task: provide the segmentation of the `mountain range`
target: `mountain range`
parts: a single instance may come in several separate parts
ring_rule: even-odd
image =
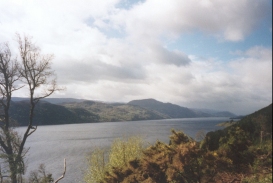
[[[227,111],[219,111],[204,109],[192,109],[169,103],[165,103],[152,99],[133,100],[127,103],[107,103],[99,101],[93,101],[81,99],[67,98],[45,98],[38,103],[35,109],[34,124],[39,125],[66,124],[75,123],[98,122],[125,121],[148,120],[160,119],[183,118],[208,117],[236,117],[236,115]],[[20,126],[24,126],[28,124],[29,108],[28,98],[22,98],[14,97],[11,102],[10,115]]]

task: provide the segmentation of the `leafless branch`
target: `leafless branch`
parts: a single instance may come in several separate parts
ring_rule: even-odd
[[[56,183],[60,180],[64,178],[66,171],[66,159],[64,157],[64,171],[61,177],[60,177],[53,183]]]
[[[29,128],[33,130],[31,131],[29,131],[28,136],[29,136],[36,131],[37,127],[37,126]]]

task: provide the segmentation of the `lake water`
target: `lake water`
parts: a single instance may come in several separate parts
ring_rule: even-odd
[[[26,176],[31,171],[37,169],[41,163],[45,164],[48,172],[52,173],[55,180],[62,175],[63,171],[64,158],[66,158],[67,164],[67,168],[65,178],[60,181],[60,183],[77,183],[82,182],[84,172],[87,166],[86,159],[87,154],[97,147],[109,148],[113,140],[120,137],[138,135],[142,136],[145,141],[152,144],[159,140],[168,143],[171,129],[180,130],[184,131],[188,135],[195,138],[197,132],[201,130],[205,132],[212,131],[223,128],[215,125],[221,122],[229,121],[229,118],[218,117],[216,118],[192,118],[139,121],[127,122],[113,122],[95,123],[75,124],[61,125],[43,126],[39,126],[36,131],[27,139],[26,146],[30,148],[26,158],[27,171]],[[21,127],[16,129],[21,135],[26,128],[25,127]]]

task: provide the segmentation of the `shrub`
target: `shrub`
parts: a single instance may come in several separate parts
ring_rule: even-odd
[[[134,159],[136,158],[140,158],[142,154],[143,146],[143,142],[141,138],[139,137],[131,137],[127,139],[116,139],[113,143],[110,150],[109,157],[109,162],[108,166],[113,167],[121,168],[125,166],[129,161]]]
[[[106,151],[102,149],[96,148],[89,156],[87,159],[88,161],[88,168],[85,174],[84,181],[88,183],[98,183],[103,181],[106,169],[105,157],[105,153]]]
[[[109,152],[109,161],[105,164],[103,153],[93,154],[97,162],[91,164],[97,171],[93,171],[89,168],[89,173],[95,172],[91,176],[95,178],[93,182],[113,183],[122,182],[126,183],[129,182],[135,183],[139,182],[154,183],[178,183],[217,182],[231,182],[235,180],[239,180],[246,183],[262,182],[263,183],[272,182],[272,140],[265,140],[256,144],[249,140],[251,135],[240,127],[236,125],[223,131],[219,131],[207,135],[204,141],[199,143],[188,137],[182,132],[172,130],[172,134],[170,137],[170,143],[166,144],[159,141],[144,150],[142,148],[142,141],[135,137],[124,140],[120,139],[115,140]],[[214,147],[218,146],[214,151],[208,147]],[[101,175],[100,178],[96,178],[96,174]],[[217,137],[217,140],[212,139],[212,137]]]
[[[103,150],[104,149],[97,148],[89,155],[88,160],[88,169],[85,174],[84,181],[87,183],[97,183],[104,182],[106,175],[110,175],[122,168],[131,160],[140,158],[142,155],[143,147],[143,143],[144,145],[142,138],[141,138],[137,136],[132,136],[134,137],[120,139],[122,138],[120,138],[115,140],[114,141],[109,151]]]

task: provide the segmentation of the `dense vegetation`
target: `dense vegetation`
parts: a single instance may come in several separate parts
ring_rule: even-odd
[[[226,117],[232,117],[234,114],[222,111],[206,113],[196,110],[186,108],[173,104],[160,102],[153,99],[148,99],[132,101],[126,104],[120,103],[108,103],[78,99],[66,98],[63,99],[59,98],[42,99],[37,105],[35,109],[35,115],[33,121],[33,125],[44,125],[63,124],[80,123],[101,122],[124,121],[152,120],[161,119],[196,117],[208,117],[215,116],[219,117],[223,116]],[[13,98],[10,109],[10,114],[12,119],[22,126],[28,125],[29,109],[30,105],[25,98]]]
[[[201,142],[197,142],[187,136],[182,132],[172,131],[169,144],[159,142],[147,148],[143,149],[141,155],[130,158],[125,164],[122,157],[120,160],[124,163],[120,167],[106,162],[107,158],[101,158],[101,153],[92,154],[93,161],[97,162],[95,168],[100,170],[100,178],[96,179],[96,174],[93,170],[93,174],[87,173],[89,177],[85,182],[105,182],[109,183],[124,182],[128,182],[135,183],[139,182],[156,183],[192,183],[215,182],[243,182],[247,183],[265,182],[272,182],[272,104],[267,107],[256,112],[246,117],[234,124],[224,129],[213,132],[209,132]],[[130,147],[133,143],[125,143],[124,146]],[[125,156],[127,152],[123,151],[118,153]],[[108,156],[113,156],[112,150]],[[91,161],[90,167],[94,166]],[[124,147],[119,150],[127,149]],[[107,166],[107,169],[101,168]]]
[[[85,102],[71,103],[67,103],[62,105],[71,110],[72,110],[76,108],[81,108],[86,110],[99,116],[99,121],[132,121],[141,120],[160,119],[164,119],[165,117],[161,114],[151,111],[145,109],[137,106],[128,105],[124,104],[109,104],[101,102],[87,101],[83,101]]]
[[[88,158],[88,162],[90,166],[86,172],[84,179],[87,183],[99,182],[103,182],[105,178],[106,174],[110,174],[114,173],[114,169],[111,167],[115,167],[116,169],[120,169],[125,166],[126,166],[127,162],[133,160],[137,158],[138,159],[142,156],[143,144],[143,140],[139,137],[135,136],[133,137],[120,139],[116,139],[113,143],[109,151],[106,149],[102,149],[98,148],[94,150]]]
[[[64,106],[52,104],[47,102],[42,102],[42,101],[38,103],[37,104],[35,110],[35,115],[33,120],[33,124],[36,125],[42,125],[65,124],[75,123],[90,122],[95,122],[99,120],[99,119],[98,115],[92,113],[84,109],[80,108],[67,109]],[[20,101],[18,102],[12,102],[10,108],[11,118],[16,121],[19,125],[24,126],[28,124],[29,112],[30,104],[26,101]]]
[[[142,107],[146,109],[156,111],[163,114],[169,118],[185,118],[198,117],[202,116],[202,115],[201,111],[200,114],[196,114],[195,112],[187,108],[176,105],[170,103],[166,103],[160,102],[156,100],[152,99],[145,99],[141,100],[134,100],[128,103],[128,104]],[[207,115],[203,114],[203,118],[204,117]]]

